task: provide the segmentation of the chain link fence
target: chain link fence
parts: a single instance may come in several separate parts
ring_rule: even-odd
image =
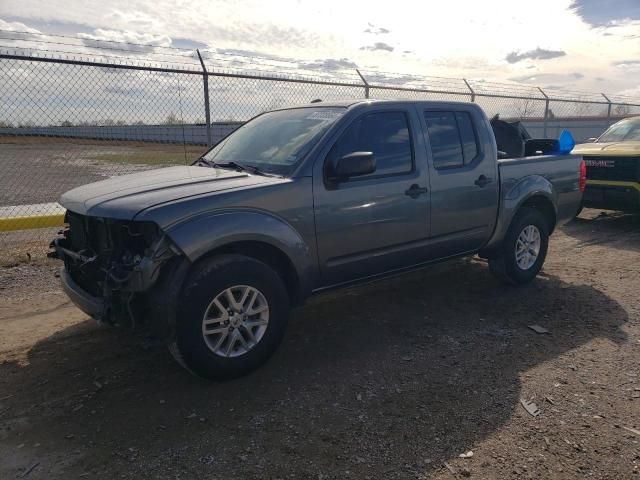
[[[640,113],[640,101],[603,94],[575,94],[519,85],[358,71],[347,77],[333,78],[328,71],[317,78],[303,77],[294,72],[282,73],[215,70],[200,57],[200,64],[188,63],[166,67],[138,64],[114,59],[91,61],[21,52],[17,54],[0,54],[0,169],[0,245],[3,249],[16,244],[44,245],[51,236],[50,228],[61,223],[63,211],[56,202],[61,193],[80,185],[114,176],[170,165],[189,164],[209,147],[250,118],[263,111],[289,105],[306,104],[315,99],[326,101],[368,98],[374,99],[449,100],[477,102],[489,116],[499,115],[505,120],[520,120],[534,137],[556,137],[562,129],[569,129],[579,142],[597,136],[622,117]]]

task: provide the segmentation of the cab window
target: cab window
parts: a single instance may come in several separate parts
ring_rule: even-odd
[[[434,168],[441,169],[461,167],[470,164],[476,157],[478,153],[478,144],[477,137],[469,112],[426,111],[424,115],[433,158]]]
[[[341,157],[350,153],[361,151],[373,152],[376,160],[376,171],[370,175],[363,176],[359,178],[367,178],[371,176],[393,175],[411,172],[413,168],[413,151],[408,119],[404,112],[379,112],[365,115],[354,121],[341,136],[331,150],[328,156],[328,161],[334,163]]]

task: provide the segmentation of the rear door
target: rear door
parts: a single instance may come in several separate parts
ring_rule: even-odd
[[[415,140],[421,128],[417,113],[411,105],[401,104],[370,108],[356,117],[338,133],[314,168],[314,204],[318,253],[323,286],[338,284],[407,266],[420,261],[428,240],[429,204],[425,151],[422,139]],[[376,159],[376,172],[347,180],[335,185],[327,182],[325,165],[347,154],[358,151],[372,151]]]
[[[421,119],[430,159],[429,163],[431,199],[431,255],[435,257],[445,257],[479,249],[490,237],[496,220],[499,198],[499,183],[496,159],[491,139],[487,133],[488,124],[483,114],[475,108],[469,108],[462,105],[445,105],[421,109]]]

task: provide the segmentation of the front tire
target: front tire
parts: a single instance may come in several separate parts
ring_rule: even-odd
[[[530,282],[537,276],[543,265],[547,254],[549,237],[549,226],[545,217],[539,210],[528,207],[523,207],[518,211],[509,228],[497,255],[489,259],[489,266],[492,273],[503,282],[514,285],[522,285]]]
[[[284,336],[289,312],[289,300],[286,288],[278,273],[266,264],[251,257],[230,254],[208,258],[196,264],[186,281],[178,305],[175,341],[169,345],[170,352],[180,364],[196,375],[212,380],[226,380],[246,375],[266,362],[275,351]]]

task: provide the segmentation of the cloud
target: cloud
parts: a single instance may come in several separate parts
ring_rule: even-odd
[[[172,47],[186,48],[190,52],[201,46],[190,42],[178,43],[179,38],[208,45],[200,51],[222,52],[226,49],[243,49],[265,58],[271,55],[284,59],[248,59],[240,56],[210,54],[207,64],[214,68],[227,68],[232,59],[236,69],[258,68],[284,74],[307,68],[315,75],[337,76],[339,65],[332,61],[346,58],[364,68],[447,77],[467,78],[482,77],[498,83],[510,77],[539,73],[562,74],[580,90],[617,91],[637,85],[637,74],[622,67],[613,67],[612,62],[638,58],[638,39],[640,20],[606,19],[603,27],[595,27],[582,18],[588,4],[610,8],[609,16],[622,17],[624,10],[614,1],[590,0],[538,0],[534,9],[529,2],[511,2],[508,9],[504,8],[505,0],[465,1],[465,14],[471,19],[457,35],[451,35],[451,27],[460,17],[460,2],[440,2],[437,15],[429,15],[429,2],[416,2],[411,14],[380,1],[369,2],[364,10],[360,4],[342,0],[273,2],[266,9],[262,0],[190,0],[188,8],[182,8],[184,3],[167,0],[113,0],[98,2],[65,0],[63,9],[57,2],[0,0],[0,17],[9,22],[19,22],[51,34],[55,33],[75,37],[80,31],[94,38],[96,29],[142,32],[170,38]],[[169,52],[155,46],[156,51],[149,53],[150,60],[167,63],[178,58],[158,55]],[[543,50],[567,53],[558,61],[547,61]],[[82,44],[81,54],[96,55],[100,52]],[[578,80],[565,76],[571,72],[582,72],[586,77]],[[627,6],[640,6],[640,0],[626,0]],[[140,53],[121,53],[116,55],[140,58]],[[511,51],[512,64],[504,60]],[[598,76],[605,78],[607,83],[595,81]],[[191,59],[196,69],[198,59]],[[562,84],[561,80],[548,83]]]
[[[207,26],[207,35],[211,37],[214,42],[224,41],[236,45],[256,45],[274,47],[288,47],[295,45],[300,48],[306,47],[311,48],[321,43],[320,37],[315,33],[295,27],[266,23],[247,23],[243,24],[229,24],[226,26],[215,25]]]
[[[23,23],[19,22],[8,22],[0,19],[0,30],[4,30],[3,35],[13,40],[26,40],[39,38],[42,36],[36,34],[41,33],[37,30],[29,27]]]
[[[291,57],[254,50],[231,48],[225,48],[223,49],[216,49],[211,51],[212,54],[215,54],[231,56],[246,57],[257,58],[275,61],[286,62],[291,62],[295,60]],[[206,52],[201,52],[204,58],[207,58]]]
[[[355,61],[345,57],[339,58],[319,58],[312,60],[308,60],[293,56],[286,56],[268,53],[255,50],[225,48],[227,49],[204,49],[200,51],[204,60],[216,68],[224,68],[250,71],[255,72],[267,72],[294,75],[332,76],[337,79],[342,71],[349,70],[354,74],[353,70],[359,68]],[[190,57],[197,58],[197,53],[193,50]]]
[[[366,33],[370,33],[375,35],[386,34],[390,33],[390,30],[386,28],[377,26],[371,23],[368,23],[368,28],[363,31]]]
[[[178,48],[189,49],[193,50],[198,49],[203,49],[209,46],[205,43],[197,41],[187,38],[172,38],[172,46]]]
[[[507,62],[512,64],[525,60],[529,59],[544,60],[556,58],[561,57],[566,55],[566,52],[562,50],[552,50],[542,49],[539,47],[531,51],[520,52],[514,51],[509,53],[505,58]]]
[[[640,97],[640,86],[636,86],[628,89],[622,90],[616,93],[616,95],[621,95],[619,96],[638,98]],[[614,96],[613,94],[609,97]],[[615,99],[611,99],[614,100],[615,102]]]
[[[634,71],[640,70],[640,60],[621,60],[623,61],[614,62],[613,65],[615,67],[627,70]]]
[[[171,38],[165,35],[155,35],[147,33],[140,33],[131,31],[96,29],[93,34],[81,33],[77,35],[85,46],[92,48],[114,48],[114,42],[125,42],[117,44],[117,48],[126,50],[133,53],[148,53],[156,51],[156,47],[166,47],[171,46],[172,42]]]
[[[454,58],[450,57],[437,57],[432,60],[432,65],[441,67],[457,69],[465,71],[483,69],[487,69],[490,65],[485,58],[474,56],[465,56],[461,55]]]
[[[424,81],[424,77],[416,75],[406,74],[388,74],[384,73],[367,71],[364,75],[369,84],[379,84],[400,86],[415,82]]]
[[[544,73],[540,74],[516,76],[509,78],[508,80],[516,82],[537,85],[545,84],[549,87],[549,82],[554,82],[558,84],[564,83],[568,85],[573,83],[577,80],[584,78],[584,74],[576,72],[566,74]]]
[[[314,68],[334,71],[338,70],[351,69],[355,69],[358,67],[356,63],[346,58],[335,59],[331,58],[317,60],[310,62],[298,62],[303,67]]]
[[[105,15],[106,20],[110,22],[120,23],[130,25],[136,25],[136,27],[143,27],[152,28],[157,25],[157,21],[151,13],[147,13],[138,8],[139,9],[133,8],[118,9],[116,8]]]
[[[385,51],[392,52],[394,51],[394,47],[384,42],[375,42],[373,45],[365,46],[360,47],[360,50],[373,51]]]

